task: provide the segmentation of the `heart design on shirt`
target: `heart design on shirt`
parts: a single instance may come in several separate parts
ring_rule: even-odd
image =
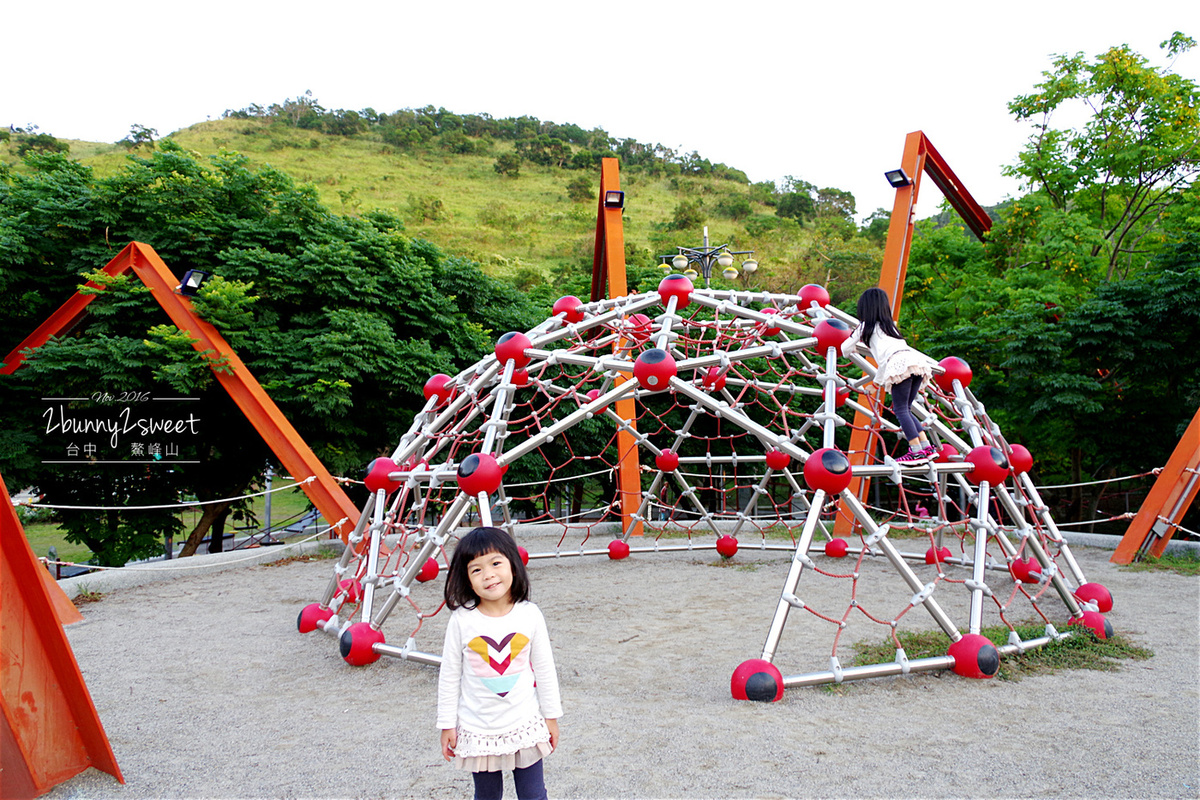
[[[487,687],[503,698],[519,679],[519,668],[511,675],[505,675],[514,663],[523,662],[528,659],[519,659],[529,643],[529,637],[519,633],[511,633],[498,642],[486,636],[476,636],[468,642],[468,649],[478,656],[479,660],[476,664],[476,673]],[[495,676],[488,676],[486,672],[492,672]]]

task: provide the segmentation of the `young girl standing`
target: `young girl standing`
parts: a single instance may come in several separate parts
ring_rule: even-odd
[[[503,770],[512,770],[519,800],[545,800],[542,758],[557,748],[561,707],[556,672],[545,620],[538,607],[529,601],[529,578],[512,537],[498,528],[482,527],[471,531],[459,541],[450,562],[444,596],[452,613],[447,627],[439,679],[437,724],[441,731],[442,755],[457,767],[473,772],[476,800],[498,800],[503,794]]]
[[[908,346],[893,321],[890,302],[885,291],[879,288],[870,288],[863,292],[857,303],[857,315],[860,323],[840,347],[842,356],[848,355],[860,341],[866,343],[878,367],[873,383],[891,394],[893,411],[909,444],[909,451],[896,460],[904,464],[926,463],[936,454],[936,450],[921,427],[912,416],[911,408],[920,390],[932,375],[933,360]]]

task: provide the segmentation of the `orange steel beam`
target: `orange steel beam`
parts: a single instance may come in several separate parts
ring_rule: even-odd
[[[145,285],[176,326],[194,339],[193,347],[206,357],[218,381],[258,431],[286,469],[300,484],[305,493],[345,542],[357,521],[358,510],[229,345],[214,327],[196,315],[190,299],[177,293],[178,281],[151,246],[133,241],[105,266],[103,272],[115,276],[132,270]],[[33,350],[80,320],[94,296],[76,293],[6,357],[1,374],[11,374],[25,359],[24,351]],[[305,483],[312,476],[315,480]]]
[[[619,166],[617,158],[602,158],[592,279],[591,301],[604,298],[606,286],[608,297],[621,297],[628,293],[624,248],[622,209],[605,206],[606,191],[620,191]],[[623,532],[628,530],[641,501],[641,486],[640,465],[636,440],[628,430],[621,429],[617,431],[619,491]],[[633,398],[625,397],[615,403],[615,412],[636,429],[636,404]],[[632,527],[632,535],[643,535],[643,524],[639,521]],[[629,379],[622,375],[616,379],[617,386]]]
[[[2,478],[0,476],[0,666],[0,793],[0,798],[36,797],[93,765],[125,783],[111,747],[44,580],[48,573],[33,554]]]
[[[1110,559],[1111,563],[1128,564],[1135,560],[1149,537],[1156,535],[1147,552],[1160,558],[1200,489],[1200,409],[1198,409],[1181,439]]]
[[[915,224],[915,211],[923,174],[927,173],[973,233],[981,239],[991,228],[991,220],[987,213],[973,198],[940,154],[921,130],[907,134],[900,166],[911,180],[909,185],[897,188],[893,206],[878,287],[886,291],[892,303],[893,319],[899,320],[909,256]],[[870,431],[868,417],[857,411],[850,446],[849,458],[852,465],[862,465],[872,459],[879,436]],[[850,535],[856,523],[851,515],[839,514],[835,526],[835,534]],[[847,488],[860,499],[864,499],[869,488],[869,479],[855,477]],[[860,394],[859,402],[868,406],[869,399]]]

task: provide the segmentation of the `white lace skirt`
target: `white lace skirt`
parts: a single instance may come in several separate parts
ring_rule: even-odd
[[[914,376],[921,376],[923,380],[920,388],[924,388],[932,376],[932,367],[936,362],[918,351],[911,349],[901,349],[894,353],[881,368],[877,374],[874,382],[884,390],[890,392],[892,386]]]
[[[538,716],[509,731],[499,734],[480,734],[458,727],[454,758],[452,763],[455,768],[476,772],[510,771],[516,768],[527,768],[551,753],[550,734],[544,719]]]

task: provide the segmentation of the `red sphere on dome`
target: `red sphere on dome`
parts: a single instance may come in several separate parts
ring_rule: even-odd
[[[530,558],[528,551],[523,546],[518,546],[518,552],[522,562],[524,565],[528,565]]]
[[[952,557],[952,553],[950,549],[946,547],[942,547],[937,549],[930,547],[925,554],[924,560],[927,565],[945,562]]]
[[[443,373],[439,373],[432,376],[426,381],[423,391],[425,399],[428,400],[436,394],[438,397],[437,405],[443,405],[453,399],[455,392],[454,386],[448,386],[453,379],[449,376]]]
[[[1011,453],[1009,458],[1013,474],[1018,475],[1026,473],[1033,467],[1033,458],[1029,450],[1022,445],[1017,444],[1010,445]]]
[[[717,539],[716,544],[716,550],[723,558],[731,558],[737,553],[738,547],[738,541],[734,537],[726,535]]]
[[[485,453],[476,453],[466,456],[459,465],[457,472],[457,482],[461,490],[472,496],[478,495],[481,491],[491,495],[498,489],[502,481],[505,470],[500,467],[493,455]]]
[[[936,457],[936,461],[942,463],[947,463],[951,461],[953,456],[957,455],[959,452],[954,446],[948,443],[943,443],[938,449]]]
[[[770,469],[777,470],[782,470],[787,468],[791,462],[791,456],[781,450],[775,449],[771,449],[766,452],[765,456],[767,465]]]
[[[613,560],[620,560],[629,556],[630,552],[630,548],[628,544],[621,540],[617,539],[609,543],[608,548],[609,558]]]
[[[766,323],[762,323],[767,326],[764,331],[764,336],[775,336],[779,334],[781,330],[779,327],[772,327]],[[778,309],[771,307],[762,309],[762,313],[766,315],[776,315],[780,312]]]
[[[750,659],[739,665],[731,675],[731,694],[734,699],[764,702],[776,702],[783,698],[784,686],[783,678],[778,668],[771,662],[763,659]]]
[[[990,640],[980,634],[966,634],[949,646],[948,655],[954,658],[953,672],[961,676],[980,679],[993,677],[998,671],[1000,660],[999,653]]]
[[[333,615],[333,610],[330,608],[322,608],[318,603],[313,603],[304,607],[298,616],[297,621],[297,625],[299,633],[307,633],[317,629],[330,619]]]
[[[373,494],[382,488],[387,494],[401,486],[401,481],[393,481],[389,476],[391,472],[399,470],[399,468],[391,458],[382,457],[372,460],[367,467],[364,483]]]
[[[706,389],[712,391],[721,391],[726,385],[726,377],[720,366],[713,366],[706,371],[702,379],[702,386]]]
[[[663,307],[669,306],[669,298],[677,297],[676,310],[683,309],[690,301],[690,295],[694,288],[692,281],[684,275],[678,274],[673,274],[664,278],[659,284],[658,291]]]
[[[584,319],[584,313],[582,309],[582,301],[577,297],[568,295],[560,298],[553,304],[552,311],[553,315],[564,314],[565,321],[569,323],[578,323]]]
[[[495,354],[501,365],[512,359],[516,368],[523,368],[530,362],[530,358],[525,354],[526,349],[532,347],[532,342],[526,334],[514,331],[505,334],[499,338],[495,347]]]
[[[670,450],[665,450],[656,456],[655,462],[658,469],[664,472],[672,472],[679,468],[679,458],[678,454]]]
[[[650,336],[652,332],[652,321],[646,314],[636,313],[629,316],[626,321],[627,326],[626,335],[635,342],[639,344],[644,343]]]
[[[852,393],[848,387],[843,387],[836,390],[835,400],[835,404],[838,408],[843,407],[850,397]]]
[[[652,391],[661,391],[669,388],[670,379],[677,375],[677,366],[675,360],[667,351],[657,348],[651,348],[641,353],[635,361],[633,373],[635,378],[642,388]]]
[[[1003,482],[1009,476],[1010,466],[1008,460],[999,448],[983,445],[973,449],[966,457],[966,461],[974,464],[974,468],[966,474],[968,481],[977,485],[985,481],[994,486]]]
[[[1014,559],[1010,566],[1010,571],[1015,579],[1021,583],[1032,584],[1038,583],[1042,574],[1042,569],[1040,563],[1033,557],[1029,557],[1024,559]]]
[[[429,558],[422,566],[415,578],[421,583],[432,581],[438,577],[440,570],[440,566],[437,560],[433,558]]]
[[[1073,593],[1079,601],[1096,603],[1098,611],[1102,613],[1107,613],[1112,610],[1113,600],[1110,592],[1102,585],[1098,583],[1084,583]]]
[[[806,312],[811,311],[812,303],[816,302],[818,306],[824,308],[830,303],[830,296],[827,290],[823,286],[816,284],[806,284],[800,288],[798,293],[800,300],[800,308]]]
[[[851,465],[846,455],[837,449],[823,448],[813,452],[804,464],[804,478],[810,488],[823,491],[831,495],[838,494],[848,487],[852,478]]]
[[[972,377],[972,372],[968,364],[962,359],[951,356],[941,360],[939,364],[945,371],[934,375],[934,381],[941,390],[948,394],[953,393],[953,381],[957,379],[965,389],[970,384]]]
[[[838,538],[834,538],[825,543],[824,550],[826,556],[834,558],[842,558],[846,556],[849,550],[849,543],[844,539]]]
[[[584,394],[583,404],[587,404],[593,402],[601,396],[601,391],[598,389],[591,389]]]
[[[377,661],[380,656],[373,649],[374,643],[385,643],[385,637],[381,630],[374,629],[368,622],[360,622],[351,625],[342,633],[339,642],[339,649],[342,656],[347,663],[356,666],[363,666]]]
[[[1095,611],[1083,611],[1081,617],[1074,617],[1068,621],[1068,626],[1083,626],[1091,629],[1099,639],[1105,640],[1112,636],[1114,632],[1110,622],[1105,617],[1102,613]]]
[[[530,378],[528,371],[523,368],[514,369],[511,379],[512,385],[519,387],[524,387],[529,384]]]
[[[815,326],[814,332],[819,350],[823,355],[830,347],[838,348],[853,332],[850,326],[840,320],[834,319],[824,319]]]

